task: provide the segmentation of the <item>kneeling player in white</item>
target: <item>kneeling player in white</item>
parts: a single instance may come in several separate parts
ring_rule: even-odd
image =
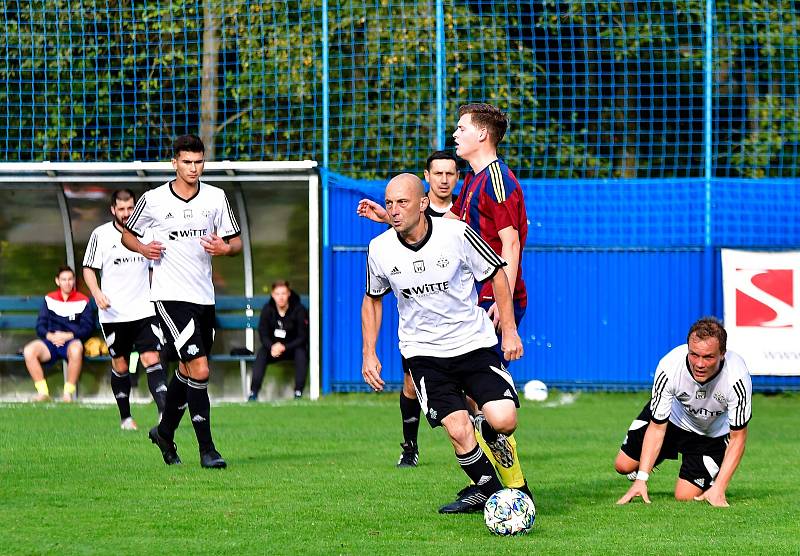
[[[523,350],[514,319],[511,294],[505,272],[498,272],[506,263],[464,222],[450,219],[433,219],[424,214],[428,203],[421,180],[412,174],[402,174],[389,181],[384,200],[393,227],[370,242],[366,292],[362,305],[363,358],[362,373],[365,381],[376,391],[382,390],[381,365],[375,350],[382,316],[382,296],[393,290],[398,301],[400,350],[412,378],[421,407],[432,427],[442,425],[448,433],[459,464],[479,488],[472,505],[459,511],[479,511],[490,495],[502,488],[492,464],[477,443],[466,405],[465,394],[476,400],[493,432],[509,435],[515,430],[517,423],[516,408],[520,405],[512,380],[494,349],[497,339],[492,322],[476,302],[475,281],[492,280],[500,313],[503,353],[509,361],[521,358]],[[448,505],[439,510],[449,514]]]
[[[649,504],[647,481],[653,468],[665,459],[676,459],[682,454],[682,462],[675,488],[675,498],[679,500],[704,500],[715,506],[727,506],[726,489],[744,454],[748,425],[752,411],[752,389],[750,375],[743,359],[737,354],[726,350],[727,333],[718,320],[708,317],[699,320],[692,325],[687,336],[687,344],[676,347],[661,360],[656,371],[651,399],[631,426],[615,461],[616,472],[636,477],[629,491],[616,502],[623,505],[639,495]]]

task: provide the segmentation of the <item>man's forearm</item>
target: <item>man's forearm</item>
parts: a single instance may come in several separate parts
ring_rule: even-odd
[[[715,480],[715,485],[719,488],[726,489],[744,454],[747,434],[747,428],[736,431],[732,431],[729,443],[726,449],[724,457],[718,474]]]

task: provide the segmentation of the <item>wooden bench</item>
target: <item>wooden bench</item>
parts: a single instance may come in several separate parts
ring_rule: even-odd
[[[256,342],[259,318],[262,307],[270,297],[266,295],[250,297],[234,295],[218,295],[216,299],[216,310],[217,330],[240,330],[244,333],[241,346],[254,353],[256,345],[261,342]],[[35,296],[0,296],[0,333],[6,330],[23,330],[30,333],[32,340],[35,336],[36,321],[43,299],[42,295]],[[255,360],[255,354],[237,355],[215,353],[210,356],[211,361],[239,363],[242,392],[245,400],[249,393],[249,387],[247,373],[247,363]],[[0,353],[0,362],[24,362],[23,356],[18,353]],[[88,361],[98,361],[109,360],[107,354],[95,357],[84,357]],[[303,305],[309,306],[307,296],[302,296]],[[92,307],[96,315],[96,307],[92,299]]]

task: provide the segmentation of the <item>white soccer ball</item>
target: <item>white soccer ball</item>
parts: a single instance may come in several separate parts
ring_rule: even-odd
[[[484,508],[484,516],[485,524],[492,533],[503,536],[514,535],[520,535],[528,533],[534,524],[536,513],[534,503],[528,495],[517,489],[506,488],[496,492],[486,501]]]
[[[532,401],[545,401],[548,396],[548,388],[541,380],[531,380],[524,385],[524,399]]]

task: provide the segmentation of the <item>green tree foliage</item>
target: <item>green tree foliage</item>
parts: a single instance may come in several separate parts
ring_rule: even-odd
[[[219,19],[219,55],[215,152],[218,159],[323,159],[324,126],[329,131],[329,169],[370,179],[403,170],[418,171],[429,151],[450,137],[459,105],[471,101],[495,102],[509,113],[513,124],[500,150],[522,177],[600,178],[625,177],[693,177],[704,173],[705,1],[695,0],[664,2],[446,1],[444,7],[444,137],[436,137],[436,18],[434,1],[332,0],[328,3],[328,35],[324,38],[322,5],[319,0],[290,0],[271,2],[206,0]],[[113,1],[0,0],[4,21],[0,40],[6,63],[0,64],[1,150],[7,160],[149,160],[167,157],[172,137],[199,129],[204,4],[201,0]],[[713,150],[715,175],[741,177],[795,176],[800,140],[798,93],[798,13],[790,0],[717,0],[713,25]],[[323,104],[328,100],[330,118],[323,122]],[[327,75],[322,57],[327,46]]]

